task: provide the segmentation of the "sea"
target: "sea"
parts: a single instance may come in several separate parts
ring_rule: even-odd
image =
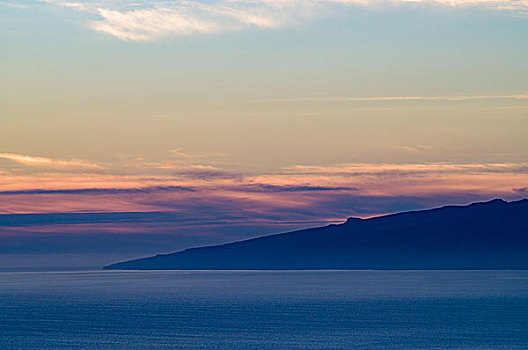
[[[0,272],[0,349],[406,349],[528,349],[528,271],[70,271],[55,272]]]

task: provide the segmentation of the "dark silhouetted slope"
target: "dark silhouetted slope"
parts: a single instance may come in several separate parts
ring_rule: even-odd
[[[215,246],[188,249],[180,252],[118,263],[105,267],[105,269],[528,269],[528,200],[506,202],[498,199],[489,202],[477,203],[466,206],[449,206],[436,209],[401,213],[368,219],[350,218],[343,224],[297,231]]]

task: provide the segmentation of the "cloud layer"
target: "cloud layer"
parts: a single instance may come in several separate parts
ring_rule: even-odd
[[[135,251],[145,255],[200,245],[221,243],[276,232],[283,232],[306,227],[342,222],[349,216],[365,217],[395,212],[435,207],[448,204],[463,204],[500,197],[511,201],[528,196],[528,163],[461,163],[383,164],[359,163],[319,165],[296,165],[261,174],[238,174],[229,172],[228,167],[206,162],[220,155],[195,154],[179,149],[167,154],[168,159],[152,161],[136,157],[127,162],[128,168],[110,164],[93,168],[92,162],[84,160],[64,160],[7,153],[0,155],[4,160],[0,165],[14,163],[16,168],[7,167],[0,174],[0,252],[68,252]]]
[[[84,160],[70,160],[54,159],[20,154],[8,153],[0,153],[0,159],[11,161],[15,163],[31,167],[42,168],[70,170],[97,171],[104,169],[100,164]]]
[[[45,158],[37,158],[37,163],[44,159],[44,164],[58,164],[58,171],[47,170],[37,174],[18,171],[0,174],[0,207],[3,213],[115,212],[170,211],[187,217],[200,218],[204,220],[237,220],[242,222],[255,220],[288,221],[331,221],[340,220],[350,215],[370,216],[386,213],[387,207],[374,205],[381,199],[391,198],[396,203],[399,198],[414,198],[414,203],[419,207],[428,207],[441,203],[440,199],[450,198],[451,204],[465,203],[475,199],[499,197],[513,199],[522,197],[528,184],[528,163],[485,163],[461,164],[455,163],[387,164],[355,163],[328,165],[296,165],[280,169],[273,173],[253,174],[234,174],[220,168],[204,172],[203,168],[194,173],[193,167],[180,164],[154,169],[158,173],[152,173],[151,162],[143,162],[143,167],[132,168],[136,171],[127,173],[110,168],[97,172],[60,171],[63,163]],[[391,211],[405,210],[407,206],[391,207]],[[361,203],[360,198],[368,199],[366,208]],[[9,155],[8,159],[20,161],[19,157]],[[36,157],[24,156],[23,162]],[[202,165],[206,170],[210,166]]]
[[[89,26],[96,31],[108,34],[123,40],[141,41],[152,40],[169,36],[186,36],[196,34],[206,34],[255,28],[266,29],[298,25],[319,17],[331,16],[353,7],[381,9],[403,6],[440,6],[453,8],[474,7],[500,11],[505,11],[518,15],[528,15],[528,0],[522,0],[239,0],[193,1],[186,0],[130,2],[121,0],[74,2],[54,0],[45,0],[45,2],[82,12],[90,13],[97,19],[90,21]]]

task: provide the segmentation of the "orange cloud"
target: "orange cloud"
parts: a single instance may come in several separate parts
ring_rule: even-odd
[[[0,159],[8,160],[20,164],[31,167],[39,167],[52,169],[67,170],[101,170],[104,168],[99,164],[95,163],[84,160],[65,160],[55,159],[10,153],[0,153]]]

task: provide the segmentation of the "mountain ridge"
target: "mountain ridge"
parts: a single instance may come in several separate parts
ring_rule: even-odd
[[[392,214],[364,219],[351,217],[343,223],[282,233],[212,246],[190,248],[174,253],[164,254],[107,265],[104,269],[185,269],[198,270],[241,269],[245,270],[294,269],[528,269],[528,199],[508,202],[498,198],[490,201],[474,203],[464,206],[451,206]]]

